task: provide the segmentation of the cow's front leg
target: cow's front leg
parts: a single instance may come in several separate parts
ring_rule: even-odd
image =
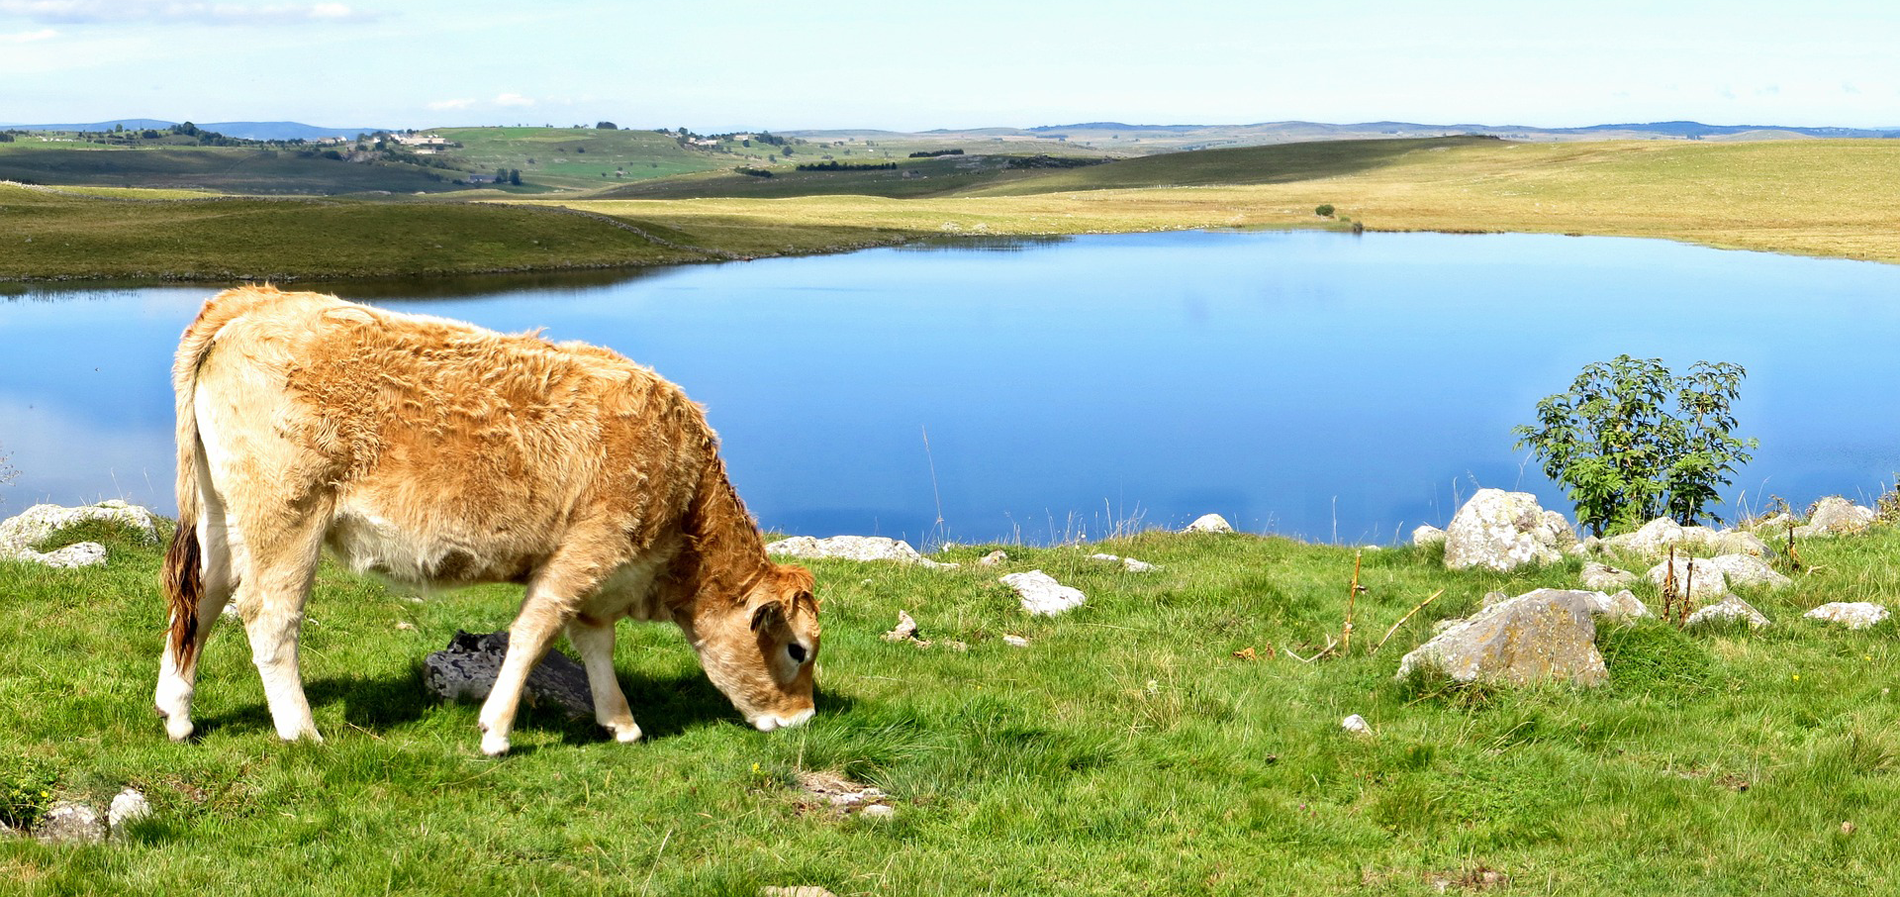
[[[585,617],[577,617],[566,626],[569,638],[580,655],[587,674],[597,721],[620,743],[631,743],[640,740],[642,733],[631,714],[629,706],[617,679],[613,664],[614,632],[613,623],[594,622]]]
[[[538,593],[539,589],[532,586],[522,610],[509,630],[509,643],[500,669],[478,718],[482,733],[481,750],[489,756],[500,756],[510,749],[509,736],[528,674],[544,656],[571,612],[564,610],[561,602]]]

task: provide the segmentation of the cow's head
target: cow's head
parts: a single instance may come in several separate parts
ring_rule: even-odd
[[[709,679],[725,694],[752,725],[764,732],[799,724],[814,714],[813,675],[821,637],[813,576],[803,567],[773,564],[732,606],[717,614],[702,614],[694,622],[693,639]]]

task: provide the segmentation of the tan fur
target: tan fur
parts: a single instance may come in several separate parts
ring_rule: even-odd
[[[554,344],[533,335],[503,335],[444,319],[392,313],[316,294],[249,286],[214,296],[183,336],[174,373],[178,405],[180,535],[204,531],[232,547],[227,557],[204,545],[204,570],[229,569],[281,735],[314,734],[295,675],[296,629],[320,543],[357,568],[416,583],[521,582],[529,587],[501,676],[482,716],[485,751],[505,750],[520,682],[563,626],[583,652],[611,646],[612,620],[672,618],[694,643],[712,680],[761,729],[795,723],[809,715],[819,630],[810,574],[768,562],[758,530],[731,486],[703,411],[670,382],[610,351],[577,343]],[[161,681],[160,713],[187,713],[196,649],[211,621],[182,574],[166,574],[173,621],[163,677],[182,673],[168,709]],[[591,664],[603,724],[625,741],[639,736],[611,674],[609,661]],[[783,653],[796,641],[806,660],[791,665]]]

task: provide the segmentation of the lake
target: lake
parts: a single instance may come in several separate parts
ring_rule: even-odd
[[[765,527],[794,534],[881,534],[918,542],[1059,541],[1129,525],[1174,527],[1216,511],[1242,529],[1348,543],[1401,541],[1420,522],[1441,525],[1477,487],[1522,488],[1569,515],[1573,508],[1513,444],[1512,425],[1530,421],[1538,398],[1565,389],[1582,365],[1623,354],[1662,358],[1678,371],[1703,358],[1745,365],[1737,433],[1762,440],[1719,512],[1760,508],[1775,493],[1800,506],[1829,493],[1871,502],[1900,472],[1900,421],[1888,399],[1900,376],[1900,267],[1708,249],[1660,241],[1523,235],[1190,232],[1086,237],[1052,243],[882,250],[605,275],[323,285],[347,298],[609,346],[673,379],[707,407],[739,490]],[[0,495],[8,514],[40,501],[74,504],[118,496],[172,513],[172,410],[168,371],[177,336],[214,287],[21,288],[0,297],[0,447],[20,474]]]

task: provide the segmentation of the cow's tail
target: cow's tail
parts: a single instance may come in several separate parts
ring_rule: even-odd
[[[161,581],[170,612],[169,641],[177,667],[183,670],[191,665],[197,645],[198,609],[203,590],[201,547],[196,527],[204,508],[202,472],[205,468],[205,451],[196,415],[196,394],[199,369],[211,352],[217,333],[258,299],[276,292],[269,287],[225,291],[207,302],[182,336],[173,367],[176,419],[178,524],[166,553]]]

